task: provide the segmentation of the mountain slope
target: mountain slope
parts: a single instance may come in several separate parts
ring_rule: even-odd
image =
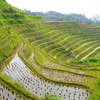
[[[0,85],[2,84],[7,89],[11,91],[14,91],[15,94],[19,94],[19,97],[21,97],[27,100],[42,100],[44,94],[52,93],[55,95],[62,96],[62,98],[66,98],[64,100],[68,97],[74,99],[78,97],[79,98],[83,98],[87,99],[89,95],[89,91],[91,94],[96,88],[98,81],[100,77],[100,66],[98,61],[100,61],[100,60],[96,58],[99,58],[100,53],[99,49],[100,43],[99,38],[100,40],[100,27],[89,24],[86,24],[75,21],[62,21],[64,22],[58,21],[47,22],[40,16],[32,16],[22,12],[8,4],[5,0],[1,0],[1,6],[0,31]],[[80,60],[87,57],[85,56],[91,53],[90,58],[92,58],[96,57],[95,59],[89,59],[89,60],[93,65],[89,64],[87,58],[86,60],[87,62],[78,61]],[[74,89],[74,93],[70,92],[70,89]],[[84,92],[79,93],[79,90],[81,90]],[[74,97],[77,92],[78,96]],[[57,93],[54,88],[54,86],[57,90]],[[72,94],[74,96],[69,96]],[[69,93],[69,95],[65,94]],[[70,61],[73,60],[72,62]],[[98,99],[98,94],[97,97]]]
[[[39,23],[40,20],[40,22],[44,20],[41,16],[28,16],[27,13],[20,10],[14,7],[13,7],[4,0],[0,0],[0,88],[2,85],[2,90],[6,93],[7,93],[8,97],[8,99],[6,96],[6,94],[2,97],[2,92],[0,92],[0,98],[1,100],[1,96],[4,100],[4,98],[7,99],[11,100],[10,99],[12,98],[13,100],[16,99],[23,98],[27,100],[39,100],[37,99],[41,100],[36,96],[35,96],[27,90],[21,85],[17,82],[8,77],[5,73],[4,75],[3,73],[2,69],[3,70],[6,64],[7,65],[9,63],[16,53],[19,47],[20,48],[22,46],[22,42],[23,42],[20,36],[19,35],[20,30],[22,30],[26,28],[26,27],[28,28],[30,27],[31,29],[32,25],[34,26],[33,27]],[[10,97],[9,94],[9,92],[15,94],[13,95],[19,94],[18,96],[14,98],[14,96]],[[33,24],[33,22],[35,22],[36,20],[36,23]],[[31,22],[32,24],[31,26]]]
[[[89,19],[84,16],[86,15],[72,13],[70,14],[64,14],[53,11],[49,11],[45,13],[41,12],[33,12],[26,10],[25,11],[30,15],[38,15],[43,17],[48,21],[64,21],[73,20],[82,22],[87,23],[94,23]]]
[[[4,13],[2,12],[7,13],[27,13],[16,8],[11,6],[11,5],[6,2],[6,0],[0,0],[0,13]]]

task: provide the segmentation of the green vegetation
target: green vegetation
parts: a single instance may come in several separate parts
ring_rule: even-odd
[[[86,16],[81,14],[72,13],[68,14],[64,14],[57,12],[53,11],[49,11],[45,13],[41,12],[32,12],[29,10],[24,9],[24,11],[25,11],[30,15],[38,16],[36,15],[44,17],[47,21],[70,21],[68,20],[73,21],[71,20],[78,21],[84,23],[88,23],[93,24],[98,26],[99,25],[100,27],[100,21],[96,20],[98,21],[94,21],[90,19],[86,18]]]
[[[55,95],[49,94],[45,94],[44,96],[44,100],[61,100],[61,98]]]
[[[99,65],[100,63],[100,57],[97,57],[93,58],[88,58],[81,61],[73,61],[75,60],[69,62],[76,63],[84,63],[82,64],[86,63],[85,64],[95,65]]]
[[[9,4],[5,1],[7,0],[0,0],[0,13],[11,13],[9,14],[14,13],[23,13],[21,14],[25,13],[27,12],[22,11],[17,8],[13,7]]]
[[[53,11],[49,11],[45,13],[41,12],[32,12],[25,9],[26,12],[30,15],[34,15],[43,16],[46,20],[51,21],[64,21],[73,20],[87,23],[94,23],[92,21],[85,17],[85,15],[72,13],[73,14],[64,14]]]
[[[25,100],[41,100],[41,99],[27,91],[22,85],[17,82],[15,82],[6,76],[3,76],[2,73],[3,67],[8,64],[16,53],[17,51],[19,55],[22,59],[23,59],[24,63],[28,65],[28,66],[31,70],[33,72],[37,75],[42,79],[48,82],[48,81],[52,83],[79,87],[84,88],[91,92],[92,96],[88,99],[91,100],[99,100],[100,84],[100,80],[98,80],[100,77],[100,27],[89,24],[81,23],[78,21],[85,22],[83,21],[87,21],[90,23],[89,20],[85,19],[85,16],[73,14],[68,15],[67,18],[64,16],[65,20],[68,20],[62,22],[57,20],[60,18],[54,19],[58,21],[46,22],[41,16],[37,16],[27,15],[27,13],[20,10],[10,5],[4,0],[0,0],[0,13],[1,11],[0,20],[0,74],[1,72],[0,79],[0,83],[1,83],[20,95],[24,98],[28,98]],[[45,100],[59,100],[62,99],[58,96],[57,96],[50,94],[45,94]],[[48,12],[48,16],[53,13],[54,12]],[[76,16],[77,21],[74,20],[74,16]],[[55,11],[54,14],[55,16]]]
[[[18,46],[19,48],[21,41],[17,33],[16,32],[15,28],[9,26],[8,28],[8,26],[2,26],[0,29],[1,30],[0,37],[0,42],[1,40],[0,47],[0,63],[4,62],[4,60],[5,60],[15,52]],[[9,30],[9,27],[11,28]]]
[[[99,95],[100,91],[100,78],[97,83],[97,86],[94,92],[88,100],[99,100],[100,98],[100,93]]]
[[[40,98],[39,98],[28,91],[19,83],[12,80],[6,75],[0,75],[0,84],[2,84],[6,87],[10,89],[10,90],[15,92],[16,93],[17,93],[27,100],[40,100]]]

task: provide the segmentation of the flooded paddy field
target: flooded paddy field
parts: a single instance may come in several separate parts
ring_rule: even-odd
[[[43,97],[45,93],[50,94],[48,93],[53,94],[59,96],[63,99],[60,100],[87,100],[87,99],[90,95],[90,93],[85,89],[74,87],[67,86],[54,84],[55,83],[50,83],[41,79],[36,75],[31,72],[31,71],[19,57],[17,53],[15,56],[7,66],[5,66],[5,68],[3,70],[2,74],[6,74],[8,76],[12,79],[18,82],[22,85],[29,91],[33,94],[39,97]],[[7,99],[10,100],[12,99]],[[16,99],[19,100],[21,99]],[[14,100],[16,100],[15,98]]]

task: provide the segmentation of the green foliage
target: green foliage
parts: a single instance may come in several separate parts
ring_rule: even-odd
[[[41,12],[31,12],[29,9],[29,11],[25,9],[26,12],[30,15],[36,15],[44,17],[46,20],[51,21],[62,21],[73,20],[82,22],[87,23],[92,23],[94,22],[89,19],[84,16],[86,15],[72,13],[70,14],[64,14],[53,11],[49,11],[45,13]]]
[[[13,35],[15,36],[11,37],[10,41],[12,42],[10,43],[18,43],[19,41],[19,39],[17,35]]]
[[[21,13],[26,14],[26,12],[22,11],[17,8],[13,7],[9,4],[5,1],[7,0],[0,0],[0,13]]]
[[[88,100],[100,100],[100,78],[97,82],[97,86],[94,92],[93,91],[93,95],[92,93],[90,97]]]
[[[5,1],[7,0],[0,0],[0,11],[1,15],[0,13],[0,19],[3,20],[34,20],[38,19],[36,20],[43,19],[41,16],[28,16],[26,12],[24,11],[22,11],[17,8],[13,7],[9,4]]]
[[[54,95],[45,93],[44,98],[44,100],[61,100],[61,97]]]
[[[94,58],[90,58],[79,61],[75,60],[77,61],[73,60],[69,62],[76,63],[86,64],[95,65],[100,64],[100,57],[96,57]]]
[[[12,29],[10,25],[9,27],[7,26],[3,26],[5,27],[1,27],[0,30],[1,31],[0,34],[0,42],[1,40],[0,47],[0,62],[2,62],[10,56],[12,55],[19,45],[20,41],[21,42],[19,37],[16,33],[16,32],[13,28]]]
[[[11,14],[7,13],[2,13],[0,16],[2,21],[3,20],[8,20],[6,21],[11,20],[17,21],[30,20],[39,20],[44,19],[40,16],[31,16],[19,13],[13,13]]]

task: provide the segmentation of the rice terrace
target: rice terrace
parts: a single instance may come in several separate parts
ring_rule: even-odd
[[[100,26],[96,24],[90,23],[85,23],[78,21],[74,20],[54,21],[47,21],[44,17],[35,15],[30,15],[26,12],[12,6],[5,1],[7,0],[0,0],[0,100],[100,100]]]

